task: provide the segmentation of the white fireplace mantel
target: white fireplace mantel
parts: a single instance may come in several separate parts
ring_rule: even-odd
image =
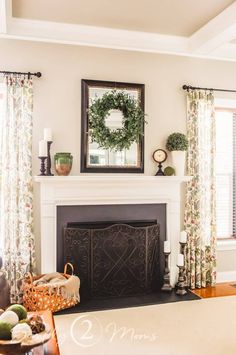
[[[69,176],[64,177],[60,176],[45,177],[41,176],[36,176],[35,181],[40,184],[41,236],[41,273],[56,272],[56,212],[57,206],[68,205],[93,205],[116,204],[139,204],[162,203],[166,204],[167,210],[167,238],[171,243],[171,256],[170,260],[171,278],[172,286],[176,281],[177,270],[176,266],[177,256],[179,249],[180,219],[181,192],[181,183],[189,181],[192,177],[182,176],[173,176],[173,177],[130,175],[97,175],[91,175]]]

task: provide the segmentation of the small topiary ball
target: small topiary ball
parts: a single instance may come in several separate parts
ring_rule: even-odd
[[[23,340],[26,341],[32,339],[32,331],[29,325],[25,323],[26,324],[21,323],[19,324],[17,324],[12,330],[12,340],[14,340],[22,342]]]
[[[24,306],[17,304],[10,306],[7,310],[15,312],[18,316],[20,321],[21,320],[28,318],[27,317],[27,311]]]
[[[19,319],[18,315],[14,312],[10,310],[6,310],[5,312],[1,314],[0,319],[0,321],[6,322],[7,323],[11,325],[11,326],[15,326],[19,321]]]
[[[164,171],[164,175],[167,176],[171,176],[175,174],[175,169],[172,167],[169,166],[165,168]]]
[[[167,139],[166,145],[166,149],[170,151],[186,151],[188,147],[188,142],[187,138],[184,134],[178,132],[171,134]]]
[[[0,340],[11,340],[12,337],[11,332],[12,327],[9,323],[2,321],[0,321]]]

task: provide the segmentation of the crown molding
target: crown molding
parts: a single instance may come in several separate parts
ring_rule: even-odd
[[[127,30],[63,23],[16,18],[12,17],[12,0],[0,0],[0,38],[45,42],[95,47],[115,49],[133,51],[168,54],[228,61],[236,61],[236,44],[229,43],[232,39],[236,38],[236,2],[235,2],[191,36],[189,37],[164,35],[162,34]]]
[[[236,44],[232,43],[225,43],[225,44],[213,51],[212,51],[211,55],[213,55],[218,58],[224,60],[227,58],[227,60],[236,61]]]

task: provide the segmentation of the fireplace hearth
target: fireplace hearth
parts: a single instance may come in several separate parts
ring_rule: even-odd
[[[81,282],[81,297],[82,301],[88,298],[99,298],[116,297],[135,296],[152,292],[160,289],[162,282],[162,276],[160,272],[160,225],[155,221],[116,221],[115,223],[111,222],[73,223],[69,223],[64,231],[64,263],[71,262],[75,267],[75,272],[79,275]]]

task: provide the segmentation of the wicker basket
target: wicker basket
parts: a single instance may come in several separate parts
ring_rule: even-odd
[[[50,290],[47,285],[42,285],[34,286],[33,281],[37,280],[45,275],[32,276],[29,272],[24,280],[23,289],[23,304],[25,308],[29,311],[34,311],[49,310],[55,312],[68,308],[75,306],[79,302],[74,299],[65,299],[62,295],[58,294],[58,292]],[[71,275],[67,274],[67,269],[70,265],[72,272],[73,276],[74,269],[72,264],[67,263],[64,268],[64,272],[62,275],[69,279]]]

